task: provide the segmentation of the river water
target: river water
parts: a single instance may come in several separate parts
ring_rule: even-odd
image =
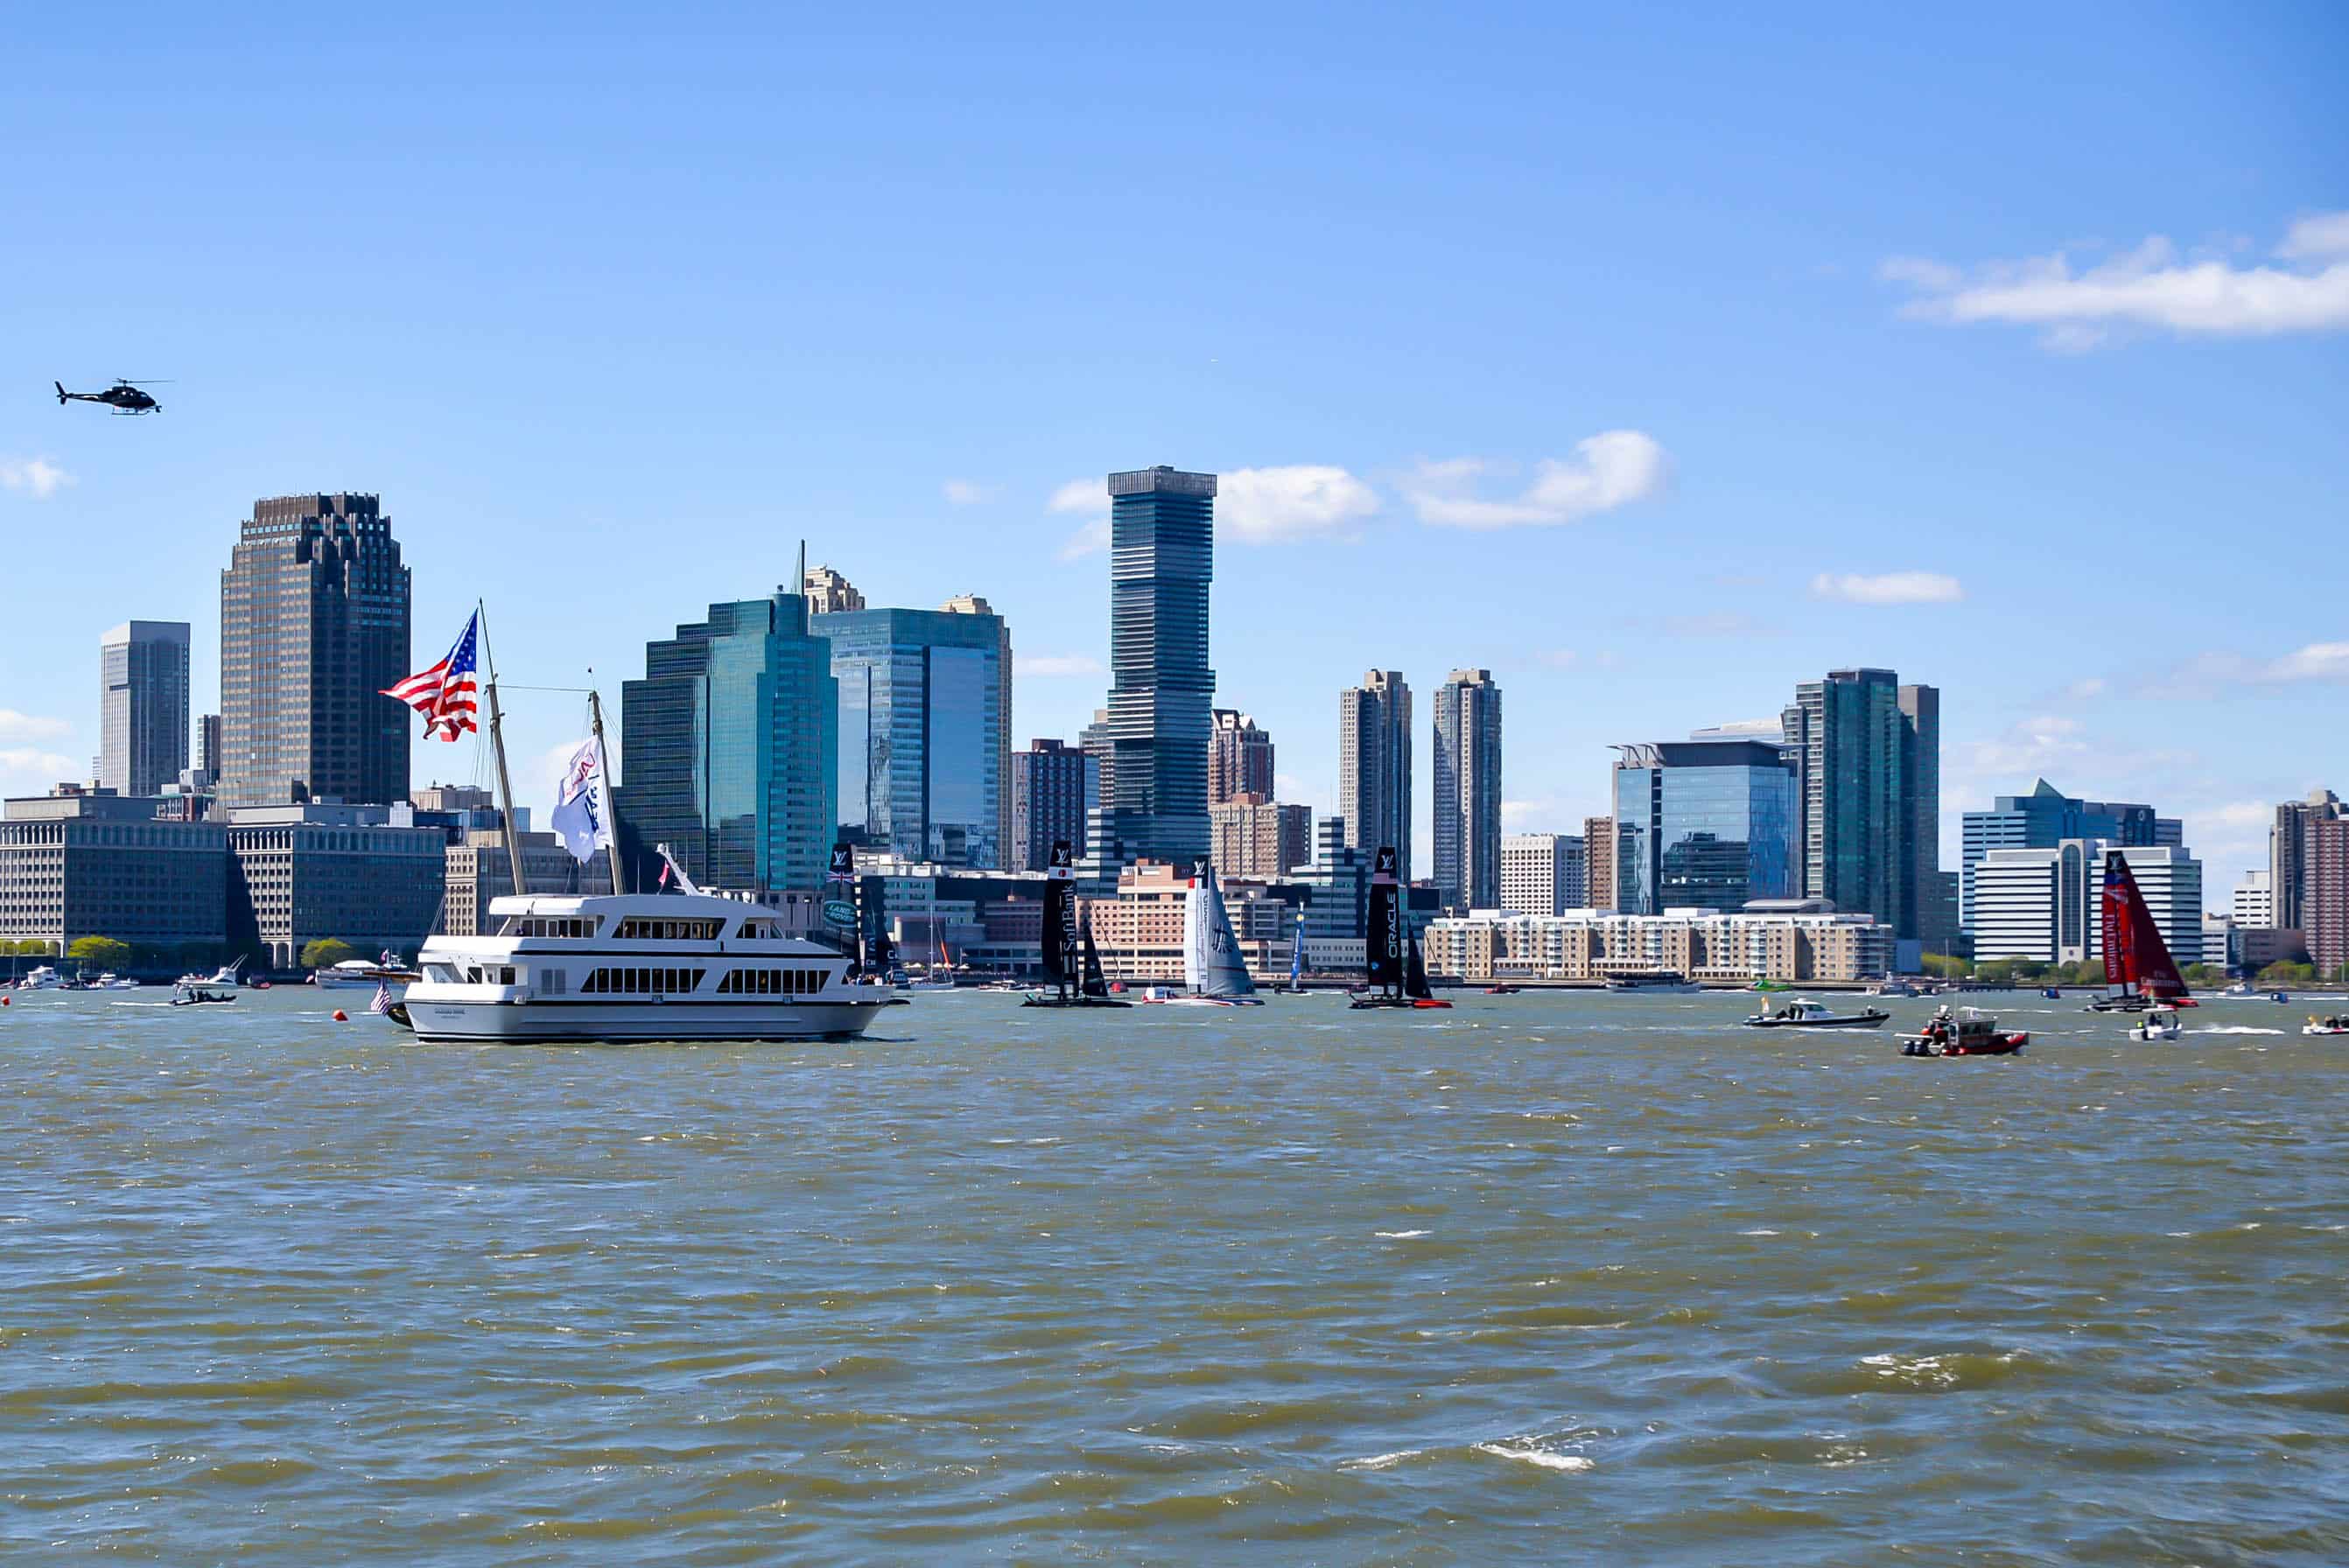
[[[2300,1037],[2304,1007],[2212,1002],[2175,1045],[2131,1046],[2120,1023],[2038,997],[2001,999],[2034,1041],[2015,1059],[1908,1060],[1888,1034],[1787,1036],[1732,1027],[1753,996],[1465,995],[1449,1014],[1350,1014],[1336,997],[1064,1016],[983,993],[921,997],[867,1040],[802,1047],[424,1047],[375,1016],[331,1023],[333,996],[283,989],[226,1007],[170,1010],[161,993],[26,995],[0,1013],[0,1559],[277,1564],[1027,1561],[2333,1563],[2349,1558],[2349,1040]]]

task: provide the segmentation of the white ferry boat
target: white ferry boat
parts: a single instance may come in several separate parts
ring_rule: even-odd
[[[421,979],[409,985],[404,1008],[419,1038],[428,1042],[762,1041],[853,1037],[863,1033],[879,1009],[893,1005],[888,987],[846,983],[847,956],[822,944],[783,936],[773,912],[754,903],[704,893],[577,896],[518,894],[492,901],[495,935],[431,937],[419,954]]]

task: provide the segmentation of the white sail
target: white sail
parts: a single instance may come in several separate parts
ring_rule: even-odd
[[[1256,988],[1245,966],[1210,862],[1201,861],[1186,895],[1185,981],[1194,995],[1223,998],[1253,996]]]

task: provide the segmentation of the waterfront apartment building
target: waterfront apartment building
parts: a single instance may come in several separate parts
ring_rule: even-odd
[[[811,631],[829,643],[837,694],[836,800],[840,824],[905,859],[983,869],[999,868],[1009,853],[1013,810],[1009,737],[1012,674],[1009,633],[982,600],[965,597],[938,611],[874,608],[827,612],[810,623]],[[862,599],[843,580],[828,592]]]
[[[0,940],[42,942],[59,956],[80,936],[103,936],[131,944],[150,954],[175,949],[211,957],[228,939],[229,873],[224,827],[216,822],[156,820],[159,799],[76,790],[53,796],[7,800],[0,810]]]
[[[2251,871],[2246,872],[2232,891],[2230,901],[2230,916],[2237,927],[2250,929],[2276,929],[2275,910],[2271,871]]]
[[[2069,839],[2101,839],[2129,847],[2182,843],[2182,824],[2176,819],[2159,819],[2152,806],[2140,803],[2094,801],[2067,796],[2042,778],[2028,795],[1995,797],[1992,810],[1963,813],[1961,848],[1961,924],[1970,932],[1974,925],[1972,878],[1983,857],[1992,849],[2052,848]]]
[[[1801,896],[1830,900],[1841,912],[1870,912],[1889,922],[1903,939],[1921,937],[1930,923],[1930,877],[1939,870],[1939,700],[1935,687],[1901,684],[1890,669],[1858,668],[1832,671],[1821,681],[1802,683],[1782,716],[1783,740],[1794,752],[1797,780],[1796,883]]]
[[[1226,804],[1243,794],[1271,798],[1275,793],[1275,755],[1272,738],[1250,716],[1230,709],[1215,709],[1208,757],[1208,799],[1210,807]]]
[[[1089,815],[1100,808],[1099,765],[1096,757],[1056,738],[1040,738],[1012,756],[1011,786],[1013,821],[1009,870],[1035,872],[1048,871],[1053,843],[1064,841],[1077,852],[1085,845]]]
[[[1795,897],[1797,780],[1793,760],[1779,745],[1751,739],[1718,739],[1622,746],[1613,772],[1616,909],[1629,914],[1658,914],[1668,909],[1702,908],[1733,913],[1753,901]]]
[[[96,783],[128,798],[157,797],[189,767],[190,717],[190,624],[182,622],[133,621],[111,628],[100,641],[100,754]]]
[[[2330,790],[2317,788],[2302,800],[2277,805],[2270,840],[2270,870],[2276,928],[2305,931],[2307,923],[2305,868],[2309,823],[2318,820],[2336,820],[2343,814],[2342,801]]]
[[[2311,814],[2304,826],[2301,896],[2304,935],[2310,957],[2322,978],[2340,979],[2349,965],[2349,818],[2336,810],[2327,814]]]
[[[1506,913],[1549,916],[1589,906],[1586,840],[1569,835],[1546,832],[1504,835],[1501,843],[1501,889],[1498,907]]]
[[[780,591],[765,599],[711,604],[706,621],[678,625],[676,636],[647,644],[645,677],[623,683],[622,784],[614,791],[617,840],[631,888],[654,888],[660,873],[657,846],[667,843],[688,876],[702,886],[750,892],[814,890],[822,885],[835,833],[839,704],[832,644],[811,625],[803,595]]]
[[[382,692],[410,674],[410,573],[376,495],[321,493],[261,500],[244,522],[221,582],[222,737],[219,799],[229,807],[314,801],[387,803],[408,798],[410,710]]]
[[[1586,903],[1596,911],[1609,912],[1617,910],[1616,864],[1617,853],[1614,819],[1609,816],[1587,818],[1584,822],[1585,861],[1587,870]]]
[[[1407,883],[1411,880],[1413,817],[1412,694],[1400,671],[1369,671],[1359,686],[1344,689],[1340,697],[1340,769],[1338,810],[1346,846],[1370,854],[1383,846],[1396,849],[1399,877]]]
[[[1891,927],[1868,915],[1831,913],[1800,900],[1785,902],[1785,908],[1741,911],[1671,910],[1651,915],[1579,910],[1555,916],[1485,913],[1436,919],[1424,931],[1426,962],[1432,974],[1474,982],[1502,980],[1599,981],[1618,975],[1673,971],[1701,982],[1744,984],[1765,978],[1787,983],[1852,982],[1885,975],[1890,969],[1897,947]]]
[[[1273,880],[1286,877],[1291,871],[1310,863],[1312,815],[1307,806],[1278,803],[1263,793],[1245,792],[1228,801],[1210,806],[1211,841],[1210,857],[1219,874],[1247,879]]]
[[[1434,881],[1447,909],[1495,908],[1499,905],[1503,743],[1502,693],[1488,669],[1453,670],[1435,694],[1433,769]]]
[[[1145,858],[1185,866],[1207,853],[1207,760],[1215,675],[1208,663],[1216,476],[1161,467],[1109,474],[1112,684],[1107,708],[1112,762],[1102,770],[1104,832],[1098,847],[1100,862],[1123,864]]]
[[[513,893],[512,862],[502,828],[463,830],[444,847],[445,908],[439,932],[450,935],[493,934],[495,923],[488,917],[492,901]],[[577,861],[555,833],[522,831],[516,836],[530,893],[608,895],[612,888],[608,851],[599,848],[588,862]]]
[[[2199,961],[2202,940],[2203,887],[2201,864],[2178,847],[2166,845],[2121,845],[2104,839],[2075,839],[2044,848],[2002,848],[1988,851],[1978,864],[1973,955],[1978,962],[2011,956],[2049,963],[2089,962],[2102,959],[2102,886],[2106,851],[2119,848],[2172,956],[2181,965]]]

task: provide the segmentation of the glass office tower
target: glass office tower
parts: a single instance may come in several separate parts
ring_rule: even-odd
[[[125,797],[157,797],[188,767],[191,627],[188,623],[134,621],[124,623],[103,634],[100,645],[100,763],[97,782]]]
[[[657,846],[666,843],[696,882],[730,892],[820,889],[833,837],[838,700],[828,641],[810,633],[806,600],[800,594],[779,592],[768,599],[712,604],[705,623],[678,625],[675,638],[647,644],[645,678],[623,683],[622,784],[614,793],[620,849],[631,867],[631,887],[650,890],[659,875]]]
[[[1743,739],[1622,746],[1614,774],[1617,911],[1652,915],[1678,907],[1734,913],[1751,900],[1795,897],[1798,845],[1797,776],[1794,764],[1777,745]]]
[[[1009,707],[1011,677],[1001,619],[991,613],[869,609],[823,614],[813,626],[829,644],[838,697],[836,803],[840,822],[905,859],[994,870],[1005,865],[1009,783],[1001,728]]]
[[[1216,476],[1161,467],[1108,475],[1112,509],[1112,685],[1108,711],[1113,758],[1103,769],[1106,854],[1123,863],[1142,857],[1185,865],[1209,853],[1207,759],[1215,676],[1207,662]]]

